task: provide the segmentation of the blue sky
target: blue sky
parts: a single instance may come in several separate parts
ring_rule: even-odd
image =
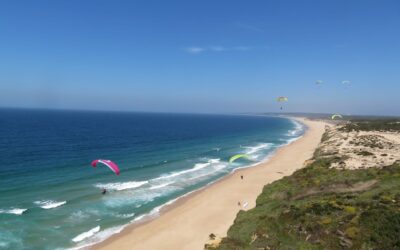
[[[319,112],[353,114],[382,114],[400,115],[400,1],[339,0],[325,1],[131,1],[80,1],[76,0],[60,1],[16,1],[0,2],[0,107],[13,107],[180,112],[222,113],[243,112],[279,112],[279,105],[275,100],[277,96],[287,96],[290,101],[283,106],[286,112]],[[316,85],[316,80],[322,80],[324,84]],[[341,83],[345,80],[352,81],[349,85]]]

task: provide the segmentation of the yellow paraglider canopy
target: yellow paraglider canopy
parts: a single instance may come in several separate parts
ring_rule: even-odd
[[[240,158],[244,158],[250,160],[249,156],[246,154],[237,154],[233,156],[229,159],[229,163],[231,163]]]
[[[288,100],[288,98],[284,96],[281,96],[277,98],[277,101],[280,102],[287,102]]]
[[[288,100],[288,98],[284,96],[281,96],[277,98],[277,102],[287,102]],[[283,110],[283,108],[281,105],[280,109]]]
[[[335,118],[339,118],[342,119],[343,118],[342,115],[338,114],[335,114],[331,116],[331,119],[334,120]]]

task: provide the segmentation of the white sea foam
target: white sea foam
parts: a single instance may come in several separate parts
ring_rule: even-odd
[[[21,215],[26,211],[29,209],[15,208],[11,208],[13,209],[0,209],[0,215],[1,213],[6,214],[10,214]]]
[[[163,179],[167,179],[175,177],[188,173],[196,171],[204,168],[210,165],[210,163],[197,163],[193,168],[180,171],[171,173],[166,175],[163,175],[157,178],[154,179],[156,180]]]
[[[79,242],[79,243],[76,247],[70,248],[70,250],[74,250],[85,249],[91,246],[101,242],[115,234],[118,234],[127,226],[131,224],[126,224],[124,225],[108,228],[104,230],[100,231],[100,226],[99,226],[81,234],[77,236],[72,240],[75,242]],[[146,217],[151,216],[158,214],[160,207],[164,206],[163,204],[162,206],[152,209],[148,214],[144,214],[137,217],[131,221],[131,223],[136,222]]]
[[[93,236],[95,234],[100,231],[100,226],[97,226],[97,227],[90,229],[90,230],[80,234],[72,239],[72,241],[77,242],[79,242],[83,240]]]
[[[103,201],[106,206],[112,208],[122,207],[129,206],[135,206],[138,204],[142,205],[154,201],[158,197],[166,195],[174,189],[167,188],[150,190],[146,187],[147,188],[140,188],[131,190],[126,192],[122,192],[119,194],[112,195],[105,197]]]
[[[208,160],[208,163],[213,164],[218,163],[222,160],[218,158],[216,159],[212,159]]]
[[[126,214],[115,214],[116,217],[121,218],[130,218],[134,216],[136,214],[134,213],[130,213]]]
[[[58,202],[58,201],[47,200],[44,200],[40,201],[36,201],[33,203],[39,206],[44,209],[50,209],[58,207],[63,205],[67,203],[67,201],[62,201]]]
[[[149,213],[141,215],[133,219],[131,222],[132,223],[140,221],[144,219],[150,219],[156,217],[154,216],[158,216],[162,208],[163,208],[166,206],[170,205],[179,199],[193,192],[190,192],[177,198],[171,200],[163,204],[152,209]]]
[[[160,177],[154,179],[152,180],[168,179],[182,175],[193,172],[198,171],[207,167],[211,165],[212,164],[217,163],[221,160],[217,158],[218,159],[209,159],[208,162],[204,163],[199,163],[195,164],[193,168],[189,169],[182,170],[182,171],[173,172],[169,174],[160,176]]]
[[[185,184],[185,180],[189,180],[196,175],[203,175],[207,168],[207,175],[208,174],[212,174],[228,165],[221,165],[221,159],[217,158],[212,159],[206,159],[206,162],[197,163],[191,168],[169,173],[155,178],[143,181],[115,182],[117,183],[99,183],[95,185],[98,188],[104,188],[108,190],[116,190],[118,191],[132,189],[129,195],[134,195],[135,199],[128,202],[126,198],[121,196],[107,199],[106,204],[113,207],[118,206],[132,202],[144,202],[149,201],[150,196],[152,201],[154,198],[180,188]],[[171,184],[179,182],[179,185],[171,185]],[[208,171],[209,166],[213,171]],[[177,178],[181,176],[185,178]],[[148,193],[150,189],[152,193]]]
[[[220,172],[220,171],[225,169],[230,165],[227,163],[222,163],[213,166],[213,171],[202,173],[204,174],[196,175],[187,179],[188,180],[192,180],[199,179],[203,178],[208,177],[211,175],[213,175]]]
[[[191,180],[200,179],[208,176],[211,174],[201,174],[203,175],[198,175],[190,178],[187,180]]]
[[[197,163],[191,168],[165,174],[158,177],[135,184],[136,188],[126,195],[134,196],[134,199],[126,199],[127,197],[120,196],[109,199],[105,201],[108,206],[115,207],[130,203],[147,202],[154,200],[154,198],[165,195],[177,189],[181,189],[185,186],[193,184],[190,180],[195,179],[197,176],[212,175],[229,165],[227,163],[223,162],[218,158],[206,158],[200,160],[204,162]],[[102,185],[103,188],[110,188],[110,186],[107,187]],[[98,184],[97,187],[101,187]]]
[[[253,154],[259,152],[261,150],[267,149],[273,146],[273,144],[271,143],[260,143],[255,146],[248,146],[243,148],[246,148],[246,154]]]
[[[162,188],[174,183],[175,182],[166,182],[168,183],[164,183],[159,185],[154,185],[149,188],[151,190]]]
[[[93,245],[101,242],[113,235],[121,232],[127,225],[122,225],[124,226],[117,226],[105,229],[94,234],[92,237],[88,238],[81,242],[75,247],[69,249],[72,250],[86,249],[89,247]]]
[[[214,175],[220,173],[220,171],[228,167],[229,163],[223,162],[217,158],[212,159],[201,159],[202,162],[194,164],[192,168],[174,172],[148,180],[146,185],[124,192],[105,197],[103,201],[106,206],[113,208],[127,206],[136,206],[145,204],[153,201],[159,197],[163,197],[178,190],[181,190],[192,185],[197,181],[196,179]]]
[[[160,211],[165,207],[170,205],[174,203],[178,200],[180,199],[188,196],[195,192],[207,187],[208,186],[217,181],[216,179],[215,181],[210,183],[205,186],[195,190],[189,192],[180,196],[165,203],[154,208],[149,212],[145,214],[138,216],[132,220],[131,219],[131,223],[136,223],[141,221],[145,221],[153,218],[159,215]]]
[[[299,136],[301,134],[304,129],[303,125],[299,122],[295,120],[290,119],[292,120],[289,120],[294,124],[295,128],[291,130],[288,131],[287,135],[290,136]]]
[[[114,190],[118,191],[130,189],[134,189],[144,185],[148,183],[148,181],[131,181],[127,182],[121,182],[102,184],[101,183],[94,185],[99,188],[103,188],[109,190]]]
[[[132,223],[135,222],[142,220],[144,217],[148,216],[148,214],[145,214],[141,215],[135,218],[131,221]]]
[[[301,138],[303,136],[298,136],[300,137],[296,137],[288,140],[287,141],[285,145],[288,145],[297,140]]]

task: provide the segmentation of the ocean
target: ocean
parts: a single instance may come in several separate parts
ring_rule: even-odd
[[[278,117],[239,115],[209,115],[146,113],[33,110],[13,109],[0,109],[0,249],[77,249],[100,242],[108,237],[121,231],[127,225],[157,216],[162,206],[172,202],[182,196],[212,183],[239,168],[248,167],[265,160],[278,148],[300,137],[304,132],[303,126],[294,120]],[[121,173],[118,177],[105,166],[91,167],[90,162],[95,159],[111,159],[119,165]],[[250,159],[240,159],[230,164],[229,157],[240,153],[248,154]],[[104,187],[108,192],[104,195],[100,194]]]

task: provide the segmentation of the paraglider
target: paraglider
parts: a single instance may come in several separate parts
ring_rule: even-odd
[[[343,118],[342,115],[338,114],[335,114],[331,116],[331,119],[334,120],[335,118],[339,118],[342,119]]]
[[[280,102],[287,102],[288,100],[288,98],[283,96],[281,96],[277,98],[277,101]]]
[[[318,85],[319,85],[323,83],[323,81],[322,80],[318,80],[314,83]]]
[[[277,102],[281,102],[279,103],[283,102],[287,102],[288,100],[288,98],[284,96],[281,96],[277,98]],[[280,109],[282,110],[283,108],[281,105]]]
[[[238,154],[233,156],[229,159],[229,163],[231,163],[240,158],[244,158],[250,160],[249,156],[246,154]]]
[[[93,160],[91,164],[93,167],[97,167],[98,163],[101,163],[105,165],[117,175],[121,174],[120,173],[119,166],[118,168],[117,164],[109,160],[99,159],[95,160]]]
[[[342,84],[346,85],[350,85],[348,84],[352,83],[348,80],[344,80],[343,82],[342,80]]]

